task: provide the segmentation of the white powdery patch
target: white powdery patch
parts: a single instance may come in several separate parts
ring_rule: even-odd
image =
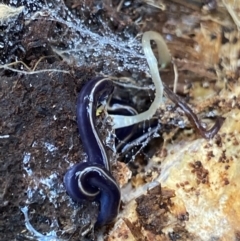
[[[23,169],[27,172],[28,176],[32,176],[33,172],[31,168],[30,167],[31,153],[27,152],[24,153],[23,162]]]
[[[39,177],[34,176],[34,173],[32,173],[31,178],[29,181],[29,185],[26,190],[27,196],[26,204],[27,203],[29,204],[36,201],[37,200],[45,200],[47,197],[54,206],[56,208],[60,207],[59,206],[59,202],[65,200],[63,200],[65,196],[60,194],[66,193],[63,184],[59,179],[57,173],[53,173],[50,175],[51,176],[38,178]],[[58,198],[61,197],[60,199]]]
[[[46,142],[45,141],[44,146],[48,151],[52,153],[58,150],[59,149],[52,144],[48,142]]]
[[[52,173],[51,176],[38,178],[33,172],[29,180],[29,185],[26,192],[27,196],[26,204],[30,204],[33,202],[39,201],[41,202],[47,198],[48,198],[49,202],[53,204],[55,208],[58,208],[61,201],[64,201],[65,196],[60,194],[65,193],[64,187],[62,183],[59,179],[57,173]],[[53,229],[44,235],[37,231],[33,227],[29,221],[28,214],[28,205],[20,209],[23,213],[25,218],[25,225],[27,229],[31,234],[32,236],[28,238],[39,241],[62,241],[63,239],[58,238],[56,233],[58,229],[58,223],[55,217],[52,217],[53,221],[49,229]],[[28,158],[26,156],[25,161],[28,162]]]
[[[49,200],[54,206],[56,208],[59,206],[58,201],[59,201],[58,198],[59,197],[61,193],[65,193],[65,190],[63,185],[61,181],[61,183],[59,183],[58,177],[56,173],[54,173],[49,176],[50,177],[42,178],[40,179],[40,183],[44,185],[46,187],[45,190],[48,193],[46,194],[49,199]]]
[[[56,172],[51,173],[49,176],[43,175],[40,176],[31,169],[30,165],[31,161],[35,160],[33,155],[29,152],[25,152],[23,156],[23,168],[26,172],[29,179],[28,182],[27,180],[28,186],[26,191],[27,195],[27,200],[25,202],[29,204],[37,200],[41,201],[46,199],[47,197],[51,203],[52,203],[57,209],[59,200],[58,199],[61,193],[64,193],[65,191],[62,181],[63,180],[59,180],[58,173]],[[46,150],[46,152],[49,152],[53,157],[59,149],[56,146],[49,142],[38,141],[34,141],[32,145],[33,148],[38,148],[44,147]],[[45,162],[47,163],[50,159],[46,159]],[[64,195],[61,195],[61,201],[62,199]],[[23,174],[25,179],[26,178],[25,174]]]

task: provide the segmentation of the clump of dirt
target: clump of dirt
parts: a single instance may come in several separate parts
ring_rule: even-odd
[[[41,2],[37,4],[30,1],[19,1],[17,6],[14,1],[10,1],[13,7],[25,6],[23,12],[1,24],[1,59],[0,104],[1,108],[0,127],[0,178],[1,182],[0,209],[1,215],[0,222],[1,240],[24,240],[30,238],[38,240],[47,240],[51,238],[78,240],[81,235],[90,232],[96,220],[99,208],[97,203],[86,202],[80,205],[73,203],[66,193],[62,180],[63,176],[70,165],[86,158],[81,146],[81,142],[78,135],[75,110],[76,96],[84,82],[101,72],[114,73],[118,64],[126,67],[126,60],[118,47],[119,59],[114,59],[112,52],[118,44],[102,35],[107,34],[106,27],[113,34],[124,29],[126,34],[135,32],[129,29],[133,22],[129,16],[110,11],[105,4],[89,1],[79,5],[69,2],[65,2],[75,15],[69,12],[62,1],[57,8],[56,2],[45,3]],[[98,37],[104,41],[102,47],[106,53],[100,52],[100,47],[94,52],[93,42],[95,46],[99,44]],[[73,20],[80,14],[83,21],[81,26],[74,27]],[[123,45],[125,53],[135,53],[124,44]],[[110,15],[115,16],[113,23],[106,21]],[[75,49],[71,58],[71,48],[75,48],[79,48],[79,52]],[[120,29],[115,29],[117,25]],[[75,22],[80,23],[79,19]],[[109,26],[104,25],[108,22]],[[108,59],[103,58],[107,55]],[[122,26],[117,23],[121,22]]]
[[[15,8],[24,7],[19,13],[0,22],[0,113],[0,226],[1,240],[79,240],[88,233],[88,239],[95,239],[93,228],[98,214],[99,204],[92,202],[74,203],[66,193],[63,183],[63,177],[69,167],[78,162],[87,158],[83,151],[76,124],[76,97],[83,84],[94,76],[104,75],[129,77],[139,87],[150,84],[151,80],[145,74],[148,70],[138,34],[146,30],[163,31],[170,43],[170,48],[180,69],[179,87],[182,94],[188,93],[192,83],[197,80],[216,81],[216,74],[211,63],[203,68],[199,68],[197,61],[199,57],[196,53],[191,55],[196,41],[195,28],[199,28],[200,15],[199,4],[192,8],[184,7],[178,3],[184,1],[168,1],[165,5],[168,11],[152,6],[151,1],[110,1],[88,0],[81,1],[71,0],[67,1],[55,0],[44,1],[24,0],[10,0],[3,2]],[[124,83],[121,87],[127,91],[126,95],[131,98],[130,102],[139,102],[139,110],[141,111],[150,104],[154,92],[149,86],[149,90],[138,88],[126,90]],[[174,72],[168,69],[163,72],[163,78],[168,83],[172,83]],[[164,123],[170,122],[169,133],[174,123],[179,122],[169,111]],[[182,26],[193,10],[193,18],[184,30]],[[186,61],[186,55],[192,57],[191,62]],[[191,69],[185,69],[190,63]],[[177,31],[182,27],[183,32]],[[174,24],[180,19],[178,25]],[[152,207],[158,208],[158,204]],[[144,215],[148,215],[149,209]],[[152,220],[156,224],[154,216]],[[196,78],[199,73],[201,77]]]

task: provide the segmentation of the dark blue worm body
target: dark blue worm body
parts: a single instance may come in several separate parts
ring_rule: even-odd
[[[125,101],[117,99],[111,98],[108,108],[108,114],[115,114],[129,116],[136,115],[138,114],[137,110],[132,107]],[[123,128],[120,128],[115,130],[116,137],[115,140],[116,151],[120,154],[123,147],[128,141],[131,138],[137,127],[137,125],[134,125]]]
[[[100,138],[97,130],[95,121],[96,117],[97,103],[100,98],[108,96],[112,92],[113,88],[112,84],[109,80],[101,78],[97,78],[89,81],[82,89],[79,95],[77,103],[77,119],[80,135],[84,149],[88,156],[88,161],[77,164],[70,168],[64,176],[64,183],[67,191],[74,201],[80,201],[84,199],[99,201],[100,205],[100,209],[96,225],[101,226],[111,222],[115,219],[118,214],[121,196],[119,187],[110,172],[110,165],[105,148]]]
[[[97,221],[95,226],[102,226],[113,221],[118,215],[121,196],[120,191],[118,185],[112,176],[110,172],[98,164],[94,164],[86,162],[75,164],[72,168],[68,170],[64,177],[64,183],[68,193],[75,201],[89,200],[94,201],[99,201],[100,205],[100,209]]]
[[[88,156],[88,162],[93,163],[97,163],[104,166],[108,170],[110,170],[109,160],[108,159],[105,148],[99,136],[99,132],[96,128],[96,113],[98,100],[101,98],[108,97],[112,93],[113,89],[112,82],[106,79],[100,78],[96,78],[87,82],[83,87],[78,97],[77,104],[77,119],[78,127],[82,143],[85,150]]]
[[[116,136],[115,143],[116,151],[119,155],[119,157],[124,155],[128,153],[131,149],[142,145],[148,139],[156,133],[157,133],[161,126],[157,119],[150,119],[152,120],[147,120],[134,125],[116,129],[115,132]],[[111,98],[108,108],[108,114],[115,115],[113,114],[129,116],[137,115],[138,113],[136,109],[129,105],[129,101],[122,100]],[[132,149],[131,155],[134,155],[135,150],[134,152]],[[136,151],[136,153],[138,149],[137,147]],[[125,160],[126,162],[126,158],[125,156]]]

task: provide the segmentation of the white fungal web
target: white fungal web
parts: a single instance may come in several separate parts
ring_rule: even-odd
[[[63,239],[58,238],[57,233],[59,225],[57,219],[53,216],[51,219],[51,224],[49,228],[49,232],[43,234],[37,231],[32,225],[29,220],[28,211],[31,210],[28,205],[30,205],[33,201],[37,199],[42,201],[48,199],[50,203],[54,205],[55,208],[58,208],[59,202],[59,197],[64,197],[65,189],[63,186],[62,182],[59,182],[58,174],[54,172],[49,176],[37,177],[35,171],[31,168],[31,164],[34,160],[34,156],[32,156],[31,152],[25,152],[23,156],[23,171],[24,169],[23,175],[25,179],[29,181],[29,185],[25,191],[27,199],[26,198],[25,205],[27,206],[21,207],[21,210],[24,215],[25,222],[25,226],[28,231],[31,235],[24,235],[28,240],[47,241],[62,241]],[[41,143],[46,149],[47,152],[53,155],[57,149],[53,144],[47,142],[45,143]],[[35,147],[40,144],[38,143],[34,142],[32,146]]]
[[[33,14],[27,14],[27,24],[36,19],[43,19],[47,21],[53,21],[62,24],[66,31],[62,35],[62,40],[66,48],[59,48],[58,46],[54,46],[54,39],[50,39],[50,44],[52,41],[52,49],[65,60],[70,63],[73,62],[80,66],[97,66],[101,63],[101,68],[105,74],[109,74],[108,69],[110,65],[118,72],[122,72],[124,70],[147,71],[147,66],[144,60],[145,58],[141,52],[142,49],[141,44],[138,39],[131,36],[119,36],[115,34],[108,28],[106,23],[102,23],[104,33],[100,33],[95,30],[95,32],[91,26],[87,26],[84,22],[69,11],[61,0],[52,1],[51,7],[47,6],[44,6]],[[66,41],[66,36],[72,36]]]
[[[44,235],[39,232],[34,228],[30,222],[28,214],[28,208],[29,207],[25,206],[21,208],[22,213],[24,214],[25,224],[25,225],[27,229],[31,234],[33,236],[28,236],[29,240],[47,241],[64,241],[63,239],[59,239],[57,236],[56,232],[54,230]]]
[[[62,57],[65,61],[72,62],[79,66],[88,66],[93,65],[97,67],[101,65],[102,74],[109,74],[109,67],[119,73],[128,70],[136,75],[140,72],[149,72],[149,68],[151,73],[156,90],[156,97],[150,109],[150,112],[144,113],[141,118],[137,118],[137,122],[151,118],[162,101],[162,90],[160,76],[158,77],[157,63],[150,46],[150,40],[155,40],[159,48],[160,37],[151,37],[156,35],[152,32],[144,35],[143,45],[140,40],[131,36],[119,36],[113,33],[108,27],[104,27],[104,34],[99,32],[88,26],[80,19],[75,17],[73,13],[68,10],[63,1],[59,0],[47,1],[43,3],[39,1],[31,0],[10,0],[8,4],[19,9],[23,12],[25,23],[27,25],[37,19],[59,23],[66,29],[62,36],[62,43],[68,47],[62,48],[54,45],[55,39],[48,39],[52,46],[53,51]],[[65,191],[63,186],[59,184],[58,169],[48,177],[35,177],[34,172],[31,168],[31,162],[34,157],[30,151],[23,154],[23,175],[31,181],[31,187],[29,181],[29,186],[26,191],[27,197],[26,206],[20,210],[24,213],[26,229],[33,235],[29,239],[41,241],[60,240],[57,236],[59,229],[57,224],[51,227],[49,232],[44,235],[35,230],[29,221],[28,212],[28,205],[30,205],[32,196],[38,194],[42,200],[49,199],[50,203],[57,207],[59,199]],[[165,47],[159,51],[161,58],[164,56],[162,52],[166,51],[166,58],[160,63],[167,64],[170,59]],[[30,71],[22,62],[22,66],[26,69],[17,71],[24,74],[36,74],[38,70]],[[43,146],[54,155],[55,148],[50,144],[38,144]],[[11,69],[11,65],[5,65],[0,68]],[[116,116],[113,116],[115,123],[120,122],[122,117],[118,121]],[[142,144],[144,146],[149,140],[148,136]],[[144,47],[146,56],[142,54],[142,45]],[[161,39],[160,45],[165,45]],[[66,34],[72,37],[65,38]],[[7,138],[7,135],[1,137],[0,138]],[[149,66],[147,66],[146,58],[147,58]]]
[[[75,65],[82,66],[101,67],[101,74],[105,74],[120,73],[124,71],[128,71],[133,75],[138,75],[138,73],[149,72],[149,69],[145,60],[146,58],[142,53],[142,45],[139,37],[127,33],[123,33],[120,35],[113,33],[104,20],[100,20],[102,30],[100,31],[93,25],[85,23],[83,19],[79,19],[79,16],[76,17],[77,13],[70,12],[62,0],[51,0],[43,2],[30,0],[22,0],[18,1],[14,0],[10,0],[10,5],[23,9],[25,24],[27,25],[35,20],[40,19],[44,21],[50,21],[61,25],[61,30],[56,30],[57,41],[53,38],[49,38],[48,40],[52,47],[52,50],[69,63],[74,63]],[[27,68],[27,71],[22,70],[18,70],[18,72],[33,74],[38,70],[30,71]],[[5,65],[0,67],[12,70],[11,66]],[[55,42],[61,41],[61,47]],[[56,70],[59,72],[68,72],[63,70]],[[53,70],[43,70],[46,71],[55,71]]]

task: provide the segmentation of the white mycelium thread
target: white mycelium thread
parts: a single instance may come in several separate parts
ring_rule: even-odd
[[[159,74],[158,63],[156,59],[152,50],[150,41],[153,40],[156,42],[158,51],[158,60],[161,65],[161,68],[164,68],[171,60],[171,56],[167,46],[163,38],[159,33],[152,31],[148,31],[143,34],[142,40],[142,44],[143,50],[145,55],[150,69],[150,73],[154,84],[156,93],[155,94],[155,98],[148,110],[142,113],[133,116],[113,115],[109,115],[113,120],[113,127],[116,129],[125,127],[150,119],[156,112],[159,107],[162,103],[163,91],[163,86],[161,78]]]
[[[44,235],[36,230],[31,224],[28,215],[28,207],[26,206],[24,206],[21,210],[24,215],[25,221],[25,226],[28,231],[32,234],[32,237],[28,236],[29,240],[46,241],[64,241],[63,239],[59,239],[57,236],[55,231],[51,231]]]
[[[0,23],[2,23],[10,18],[14,17],[18,15],[22,12],[23,12],[24,8],[24,6],[21,6],[17,8],[3,4],[1,2],[0,7]]]

